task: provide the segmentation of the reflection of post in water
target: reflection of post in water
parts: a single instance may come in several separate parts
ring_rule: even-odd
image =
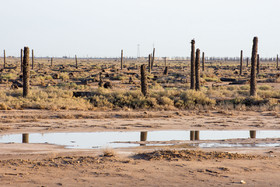
[[[147,131],[142,131],[140,135],[140,141],[147,141]],[[140,146],[144,146],[147,144],[140,144]]]
[[[190,140],[192,141],[201,139],[199,137],[199,131],[190,131]]]
[[[250,138],[256,138],[256,131],[254,130],[255,131],[250,131]]]
[[[23,135],[22,133],[22,143],[29,143],[29,134],[28,133],[24,133]]]
[[[194,138],[195,136],[195,131],[190,131],[190,140],[193,141],[196,139]]]
[[[199,135],[199,131],[195,131],[195,140],[199,140],[200,139]]]

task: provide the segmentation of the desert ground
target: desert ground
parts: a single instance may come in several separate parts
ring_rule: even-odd
[[[77,69],[74,59],[54,59],[52,67],[48,58],[36,58],[34,69],[31,69],[31,88],[29,97],[23,98],[21,82],[20,59],[9,57],[7,61],[6,68],[1,70],[0,85],[0,137],[10,134],[35,133],[79,132],[133,132],[169,130],[190,130],[194,131],[211,130],[246,130],[251,131],[270,130],[275,131],[280,130],[280,115],[279,111],[280,91],[279,71],[276,67],[275,62],[269,61],[263,61],[257,78],[258,84],[258,97],[249,97],[249,86],[250,66],[244,65],[242,75],[239,75],[239,61],[206,60],[205,71],[201,71],[201,91],[189,90],[189,62],[182,60],[168,61],[166,65],[164,60],[156,60],[152,71],[147,73],[149,96],[145,97],[140,94],[140,64],[147,63],[146,59],[138,60],[125,59],[123,71],[119,67],[119,59],[79,59]],[[61,145],[25,143],[0,143],[0,186],[242,186],[279,186],[280,166],[280,151],[279,146],[271,147],[221,147],[203,148],[191,146],[191,141],[174,141],[155,142],[160,145],[114,148],[86,149],[69,149]],[[266,143],[280,143],[280,136],[276,138],[250,138],[219,140],[211,142],[220,142],[245,144]],[[154,144],[154,142],[142,141],[138,144]],[[209,142],[205,140],[194,140],[194,143]],[[162,73],[168,65],[168,74]],[[102,85],[107,82],[111,82],[107,88]]]

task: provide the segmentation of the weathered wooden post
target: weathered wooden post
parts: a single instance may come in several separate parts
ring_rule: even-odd
[[[155,48],[153,48],[153,52],[151,64],[151,69],[153,69],[155,58]]]
[[[141,91],[144,96],[147,96],[148,92],[147,82],[146,71],[146,67],[143,63],[143,65],[141,65]]]
[[[23,49],[21,49],[21,73],[23,70]]]
[[[29,58],[29,49],[28,47],[24,47],[24,51],[23,64],[23,97],[27,97],[29,93],[29,79],[30,75]]]
[[[202,71],[206,70],[205,69],[205,55],[203,51],[202,56]]]
[[[32,48],[32,69],[34,69],[34,50]]]
[[[242,75],[243,63],[243,50],[241,50],[240,57],[240,75]]]
[[[259,75],[260,71],[260,61],[259,54],[257,54],[257,75]]]
[[[164,75],[167,75],[168,73],[168,66],[165,66],[164,73]]]
[[[255,139],[256,137],[256,131],[254,130],[252,131],[250,131],[250,138]]]
[[[196,52],[195,68],[195,82],[196,80],[195,87],[195,88],[198,92],[200,89],[200,49],[197,49]]]
[[[53,65],[53,58],[51,58],[51,68]]]
[[[78,68],[78,62],[77,55],[75,55],[76,68],[77,70]]]
[[[23,134],[22,135],[22,143],[29,143],[29,134],[25,133]]]
[[[121,71],[123,68],[123,50],[121,50]]]
[[[103,87],[102,73],[101,71],[99,74],[99,84],[98,82],[99,87]]]
[[[6,53],[4,49],[4,63],[3,67],[4,65],[4,70],[6,66]]]
[[[255,96],[257,95],[256,88],[256,83],[257,85],[256,78],[256,64],[257,60],[258,44],[258,37],[254,37],[253,42],[252,52],[251,63],[251,71],[250,88],[250,96]]]
[[[249,57],[247,57],[247,63],[246,65],[248,68],[249,64]]]
[[[191,42],[191,70],[190,75],[191,73],[190,78],[190,89],[195,89],[195,41],[194,38]]]
[[[150,74],[151,72],[151,54],[149,54],[148,61],[148,70]]]
[[[277,70],[279,67],[279,58],[277,53],[276,64],[277,62],[276,66]]]

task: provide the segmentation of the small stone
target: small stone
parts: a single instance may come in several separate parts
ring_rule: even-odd
[[[241,180],[240,182],[241,184],[245,184],[247,183],[243,180]]]

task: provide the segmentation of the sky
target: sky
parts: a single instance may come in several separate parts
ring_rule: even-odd
[[[196,47],[205,52],[205,56],[228,57],[236,57],[240,56],[240,50],[244,50],[244,56],[251,56],[253,36],[259,36],[259,53],[261,57],[275,57],[280,51],[280,23],[279,19],[280,9],[280,0],[1,0],[0,23],[0,53],[1,57],[5,48],[7,56],[19,56],[20,49],[26,46],[35,51],[35,56],[52,56],[57,57],[64,56],[95,57],[118,57],[122,48],[125,56],[137,57],[137,45],[140,44],[140,56],[148,56],[152,51],[153,45],[156,49],[156,57],[171,57],[178,56],[185,57],[190,56],[190,41],[194,38],[196,42]]]

